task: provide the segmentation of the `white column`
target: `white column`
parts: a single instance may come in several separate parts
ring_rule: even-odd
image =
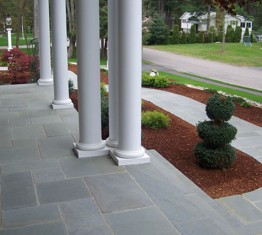
[[[38,85],[41,86],[49,85],[53,85],[52,73],[51,68],[51,64],[50,43],[50,36],[49,15],[49,1],[47,0],[42,0],[40,1],[39,2],[39,32],[39,44],[40,64],[40,78],[38,81]]]
[[[68,77],[68,72],[67,49],[67,42],[66,19],[66,4],[65,0],[51,0],[52,26],[52,38],[53,60],[54,86],[54,100],[52,101],[51,108],[56,109],[73,108],[73,104],[69,98]]]
[[[99,33],[99,1],[89,0],[77,0],[76,3],[77,27],[77,43],[78,51],[77,49],[78,72],[78,102],[79,124],[79,141],[74,145],[74,149],[77,156],[81,158],[84,157],[91,157],[108,155],[109,151],[103,147],[105,147],[105,141],[102,140],[101,133],[101,106],[100,83],[100,56]]]
[[[9,51],[13,49],[12,46],[12,41],[11,34],[12,28],[7,28],[6,31],[7,29],[8,41],[8,46],[7,50]]]
[[[108,3],[108,64],[109,90],[109,137],[107,140],[107,145],[110,147],[116,147],[118,140],[118,105],[117,101],[118,95],[118,42],[118,0],[109,0]]]
[[[146,163],[150,161],[149,157],[145,154],[145,150],[141,145],[141,66],[141,62],[142,58],[141,54],[142,38],[142,0],[120,0],[118,5],[119,31],[118,43],[119,47],[118,52],[119,57],[118,60],[119,79],[118,88],[118,106],[119,110],[118,133],[118,145],[114,152],[113,158],[117,163],[119,165],[128,165],[133,164]]]

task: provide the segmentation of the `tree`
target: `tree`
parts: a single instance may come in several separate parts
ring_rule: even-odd
[[[189,39],[189,43],[196,43],[196,26],[194,25],[192,25],[190,31]]]
[[[75,0],[66,0],[66,4],[68,23],[68,32],[69,42],[68,54],[68,58],[76,57],[76,11]]]
[[[101,48],[101,57],[106,58],[107,58],[107,51],[108,35],[107,30],[108,32],[108,1],[106,0],[100,0],[100,30]]]
[[[39,0],[34,0],[34,33],[33,31],[34,38],[39,38],[39,27],[38,14],[39,16],[38,10]]]
[[[226,42],[230,42],[230,43],[234,42],[234,30],[231,25],[228,25],[226,35]]]
[[[174,25],[173,31],[173,35],[172,39],[174,40],[172,40],[174,44],[179,44],[179,37],[180,35],[179,30],[179,26],[178,25]]]
[[[241,40],[242,34],[242,30],[240,26],[237,26],[234,32],[234,42],[238,42],[238,44]]]
[[[163,44],[167,44],[168,40],[168,29],[162,18],[157,15],[155,15],[153,19],[153,21],[150,30],[150,37],[148,41],[148,42],[150,45]]]

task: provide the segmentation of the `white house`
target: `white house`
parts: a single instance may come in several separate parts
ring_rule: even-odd
[[[181,29],[184,31],[189,33],[191,27],[194,23],[196,26],[197,32],[206,31],[207,31],[207,13],[203,14],[199,14],[198,12],[189,13],[191,12],[186,12],[180,17],[181,23]],[[242,29],[242,37],[244,34],[247,27],[249,30],[249,34],[251,34],[252,30],[252,21],[246,20],[244,16],[238,15],[231,15],[227,14],[225,17],[225,29],[227,29],[228,25],[231,25],[235,30],[236,26],[240,26]],[[210,12],[210,26],[214,26],[216,29],[216,12]]]

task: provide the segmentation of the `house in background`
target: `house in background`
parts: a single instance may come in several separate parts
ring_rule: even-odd
[[[197,12],[189,13],[191,12],[186,12],[180,17],[181,23],[181,28],[184,32],[189,33],[192,25],[196,24],[196,28],[197,32],[206,31],[207,31],[207,23],[208,15],[207,13],[203,14],[201,14]],[[233,16],[233,15],[226,14],[225,19],[225,29],[227,29],[228,25],[231,25],[234,30],[236,26],[240,26],[242,29],[242,38],[244,34],[247,27],[249,31],[249,35],[251,34],[252,30],[252,21],[246,20],[244,16],[238,15]],[[217,29],[216,12],[210,12],[210,27],[213,26]]]

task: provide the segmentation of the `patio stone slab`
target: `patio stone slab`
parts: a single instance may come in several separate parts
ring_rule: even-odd
[[[13,146],[14,147],[25,147],[38,146],[38,144],[36,139],[32,140],[33,139],[19,139],[15,140],[12,140]]]
[[[4,175],[2,181],[2,206],[4,210],[8,210],[13,209],[26,207],[35,206],[37,205],[37,203],[33,182],[32,177],[30,172],[25,172],[21,173],[15,173],[7,175]]]
[[[39,117],[31,117],[31,120],[32,124],[43,124],[56,123],[60,123],[62,122],[62,118],[61,120],[60,116],[56,115],[51,115],[53,116]]]
[[[101,227],[96,227],[80,229],[76,230],[70,232],[70,235],[113,235],[109,228],[105,226],[99,226]]]
[[[150,208],[145,208],[141,209],[122,212],[110,214],[106,214],[106,218],[113,231],[115,235],[144,235],[148,234],[153,235],[158,235],[162,234],[169,235],[181,235],[176,229],[159,210],[155,206]]]
[[[31,125],[30,119],[28,118],[23,117],[19,117],[17,118],[11,119],[10,121],[10,125],[13,127],[21,127],[29,125]]]
[[[37,192],[40,204],[44,204],[48,203],[59,202],[74,200],[90,197],[90,194],[83,180],[79,179],[72,179],[68,180],[65,180],[52,182],[42,183],[36,185],[37,189]]]
[[[46,135],[45,131],[43,127],[38,125],[33,125],[35,126],[31,126],[13,127],[12,130],[12,139],[14,140],[21,139],[25,140],[26,139],[36,139],[46,137]]]
[[[57,181],[65,179],[64,175],[62,171],[61,167],[57,168],[53,168],[47,169],[36,170],[33,172],[33,176],[36,183],[40,183],[53,181]]]
[[[20,227],[13,229],[2,230],[0,231],[0,235],[67,235],[67,233],[65,227],[63,223],[46,223],[48,224],[31,225],[33,226]]]
[[[13,210],[3,211],[2,221],[3,227],[7,228],[8,227],[16,227],[35,224],[44,223],[57,222],[61,221],[61,218],[58,206],[57,204],[48,204],[46,205],[42,205],[38,207],[33,207],[18,209]]]
[[[101,214],[93,199],[87,198],[78,200],[73,201],[65,202],[59,204],[60,206],[61,212],[69,231],[80,229],[88,227],[96,227],[103,226],[104,222]]]
[[[2,174],[8,174],[18,172],[32,171],[59,168],[60,165],[58,160],[54,159],[45,159],[41,160],[30,160],[20,161],[15,163],[7,164],[2,168]]]
[[[262,211],[257,208],[249,202],[243,197],[239,195],[235,195],[237,196],[232,196],[226,197],[219,199],[220,202],[233,211],[234,211],[234,214],[243,221],[243,223],[251,222],[255,222],[262,221]]]
[[[0,164],[12,163],[18,161],[27,160],[32,159],[30,160],[35,160],[40,159],[40,155],[38,149],[34,146],[30,147],[20,147],[6,148],[0,149]]]
[[[125,171],[123,167],[116,166],[116,164],[107,156],[103,157],[90,158],[86,158],[78,159],[80,158],[60,160],[61,165],[65,174],[67,178],[86,176],[92,175],[105,174],[112,173],[121,172]]]
[[[103,213],[107,213],[124,210],[133,209],[151,206],[152,204],[151,200],[147,197],[141,189],[135,183],[130,177],[127,173],[115,173],[117,174],[112,174],[86,177],[85,180],[91,191],[100,209]]]
[[[57,137],[50,137],[42,139],[39,140],[39,149],[43,158],[54,158],[66,156],[75,156],[72,149],[74,141],[71,136],[61,136]]]
[[[65,124],[61,123],[55,123],[51,124],[45,124],[44,127],[48,137],[61,136],[68,135],[69,132],[68,131]]]
[[[209,234],[216,235],[237,235],[237,233],[226,233],[217,226],[214,224],[213,224],[211,220],[205,219],[203,220],[194,221],[190,221],[187,223],[177,224],[176,226],[181,234],[192,235],[205,235]]]

